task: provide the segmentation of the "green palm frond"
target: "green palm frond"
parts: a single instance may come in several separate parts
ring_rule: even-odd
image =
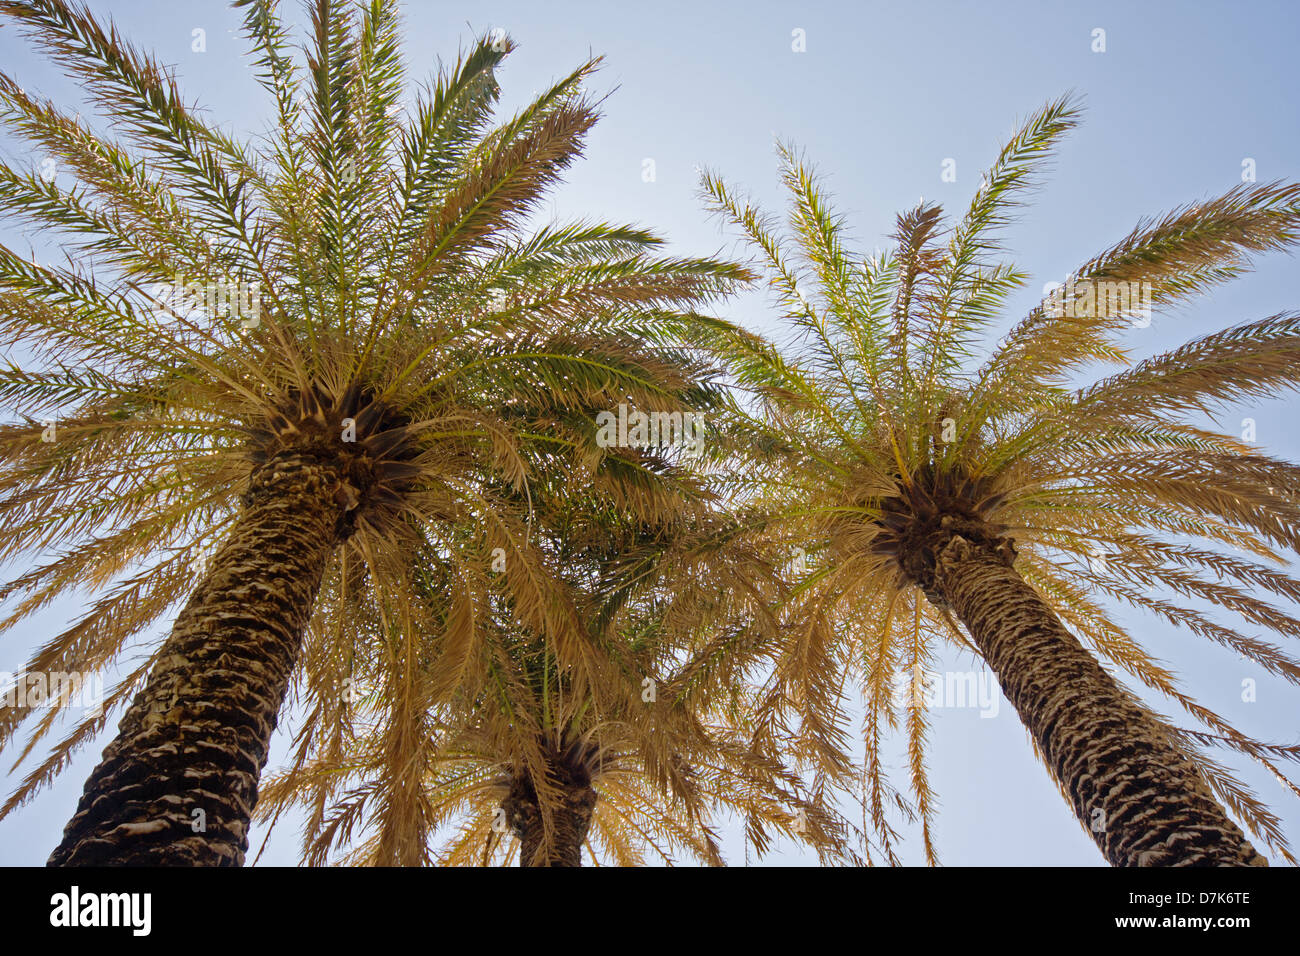
[[[507,39],[479,38],[431,81],[406,112],[395,3],[313,3],[304,59],[271,0],[239,2],[259,76],[274,101],[274,127],[263,139],[241,142],[201,117],[158,61],[76,4],[42,0],[0,4],[0,12],[90,92],[102,122],[77,120],[0,76],[0,121],[56,159],[64,178],[51,183],[22,170],[0,168],[0,211],[27,225],[68,231],[70,264],[54,268],[0,248],[0,392],[11,417],[0,429],[0,558],[39,558],[1,585],[8,628],[67,594],[90,595],[90,612],[38,650],[30,665],[58,671],[98,670],[125,659],[202,578],[202,554],[222,543],[255,467],[306,432],[354,433],[377,469],[348,514],[349,534],[325,575],[347,606],[377,609],[371,632],[415,639],[408,595],[427,546],[458,570],[455,633],[483,626],[463,596],[483,592],[480,560],[457,549],[502,547],[511,556],[503,582],[515,613],[535,632],[558,635],[552,653],[580,688],[594,683],[598,657],[576,634],[576,610],[530,540],[527,497],[562,466],[598,484],[612,506],[654,523],[691,510],[667,484],[653,481],[654,455],[596,444],[595,414],[621,403],[670,412],[716,403],[721,373],[701,353],[695,329],[727,326],[702,310],[752,276],[738,264],[662,255],[662,240],[642,228],[598,222],[534,223],[544,195],[578,157],[598,112],[582,91],[599,62],[584,62],[511,116],[498,117],[495,69],[515,46]],[[473,647],[452,641],[423,689],[393,682],[394,706],[413,716],[425,698],[443,700],[473,659]],[[83,724],[7,803],[4,813],[30,798],[95,730]],[[343,760],[349,741],[321,700],[307,697],[317,726],[309,745]],[[332,682],[353,642],[304,654],[307,687]],[[12,741],[30,711],[5,708],[0,741]],[[142,679],[137,671],[114,692],[117,706]],[[54,728],[43,719],[31,743]]]

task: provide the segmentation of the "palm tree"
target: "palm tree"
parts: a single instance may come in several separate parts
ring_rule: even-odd
[[[84,85],[122,143],[0,77],[5,123],[56,158],[78,181],[68,189],[28,172],[1,170],[0,204],[8,214],[70,234],[68,268],[41,266],[0,247],[0,330],[21,357],[2,370],[0,389],[20,420],[1,429],[2,557],[57,548],[58,556],[11,580],[0,593],[14,602],[6,627],[72,589],[102,590],[90,613],[35,653],[29,669],[86,672],[118,659],[129,640],[188,595],[167,637],[113,692],[102,715],[82,722],[4,805],[7,813],[51,779],[119,704],[131,701],[50,863],[241,864],[260,771],[322,580],[342,574],[395,601],[405,581],[404,560],[434,527],[473,523],[505,533],[484,488],[503,481],[526,493],[528,478],[511,404],[521,400],[558,409],[629,400],[658,408],[701,386],[666,344],[693,322],[694,310],[747,277],[743,269],[715,261],[655,257],[656,238],[640,229],[585,222],[524,231],[526,218],[577,156],[597,114],[580,89],[599,61],[584,63],[516,114],[497,123],[495,69],[513,46],[507,38],[481,39],[404,112],[399,18],[392,2],[314,4],[306,68],[297,66],[271,0],[239,2],[276,119],[265,141],[238,143],[186,106],[169,72],[106,25],[61,0],[13,1],[0,11]],[[521,598],[520,614],[540,628],[564,609]],[[0,741],[9,739],[28,711],[13,707],[0,716]],[[555,436],[574,448],[596,448],[590,421],[581,433]],[[183,290],[182,301],[160,300],[159,283]],[[39,724],[24,756],[50,722]]]
[[[867,797],[877,829],[891,836],[882,801],[879,741],[899,717],[889,686],[896,672],[920,674],[938,640],[974,650],[992,670],[1080,822],[1113,865],[1265,864],[1219,801],[1286,859],[1292,859],[1275,816],[1200,747],[1222,743],[1276,769],[1275,759],[1300,757],[1300,749],[1260,744],[1185,693],[1099,598],[1128,603],[1229,648],[1300,684],[1300,662],[1276,645],[1218,623],[1191,605],[1203,600],[1284,637],[1300,637],[1300,619],[1269,599],[1300,600],[1300,583],[1274,566],[1300,547],[1300,468],[1193,419],[1239,398],[1269,395],[1300,382],[1300,317],[1289,312],[1218,332],[1077,389],[1071,385],[1091,362],[1128,363],[1123,334],[1136,320],[1145,294],[1157,310],[1177,304],[1247,271],[1253,254],[1290,247],[1300,238],[1300,185],[1246,185],[1142,223],[1115,245],[1089,260],[977,361],[979,343],[1026,274],[1000,258],[997,237],[1053,144],[1076,123],[1078,109],[1065,97],[1033,115],[1003,149],[963,215],[947,230],[938,205],[924,202],[898,218],[891,249],[863,259],[851,252],[824,188],[800,156],[782,146],[782,176],[792,198],[787,232],[711,173],[702,179],[712,208],[741,230],[769,271],[771,291],[799,338],[784,350],[746,333],[718,332],[717,340],[771,437],[769,462],[743,470],[787,549],[803,547],[808,569],[797,577],[798,605],[764,691],[767,710],[798,712],[809,757],[834,772],[843,737],[836,721],[844,679],[859,680],[866,700]],[[1176,728],[1144,705],[1098,662],[1107,660],[1175,701],[1207,729]],[[906,715],[912,790],[923,819],[931,816],[933,797],[925,776],[925,709],[912,705]]]
[[[726,710],[705,694],[717,683],[698,680],[702,661],[717,648],[712,638],[735,628],[763,629],[762,606],[776,601],[774,571],[715,504],[696,469],[667,448],[615,449],[591,472],[572,461],[536,462],[528,497],[512,495],[517,537],[528,538],[529,576],[577,612],[540,631],[521,622],[517,586],[504,591],[493,579],[488,542],[471,526],[453,543],[429,543],[400,608],[338,599],[364,590],[332,586],[307,638],[306,711],[292,765],[271,782],[258,813],[273,822],[290,805],[308,808],[303,859],[316,865],[347,846],[347,862],[374,864],[474,863],[514,858],[530,866],[580,866],[583,845],[622,864],[641,862],[647,845],[667,861],[680,849],[709,864],[722,862],[707,820],[709,807],[725,806],[747,819],[749,842],[761,852],[770,844],[769,830],[801,836],[827,859],[840,859],[843,825],[779,763],[744,746]],[[345,650],[350,678],[368,691],[340,704],[337,679],[319,661]],[[432,833],[450,822],[459,824],[437,851]],[[582,655],[561,652],[566,645],[585,649],[585,666],[573,663]],[[546,456],[549,449],[533,444],[524,451]]]
[[[310,810],[302,857],[309,864],[327,863],[333,850],[345,850],[339,861],[351,865],[485,865],[515,861],[528,866],[581,866],[584,847],[591,860],[609,859],[618,865],[644,865],[647,851],[670,865],[682,852],[709,866],[723,864],[711,818],[722,807],[745,819],[749,836],[762,853],[774,832],[812,842],[829,859],[840,856],[838,820],[815,800],[799,795],[799,781],[786,770],[756,759],[736,733],[721,725],[690,726],[692,751],[673,748],[658,780],[647,757],[671,742],[683,743],[683,727],[648,727],[638,687],[624,686],[626,706],[595,715],[595,699],[563,695],[557,661],[542,658],[535,674],[519,662],[501,676],[500,698],[481,700],[477,714],[466,716],[451,707],[423,715],[409,760],[421,769],[416,792],[395,784],[393,747],[399,724],[395,710],[382,701],[392,687],[366,697],[349,724],[344,755],[322,752],[267,781],[257,815],[271,821],[296,804]],[[510,654],[510,643],[502,639],[498,653]],[[440,841],[433,834],[444,826],[451,829]]]

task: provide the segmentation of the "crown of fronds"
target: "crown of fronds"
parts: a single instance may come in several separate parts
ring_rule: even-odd
[[[763,612],[781,583],[734,523],[717,514],[655,528],[602,505],[597,496],[532,497],[537,577],[560,589],[573,610],[571,634],[538,634],[519,619],[513,594],[493,583],[490,564],[472,581],[433,547],[424,550],[427,563],[399,609],[325,600],[304,653],[322,660],[304,671],[305,719],[296,734],[293,761],[266,786],[258,814],[273,821],[292,806],[304,809],[303,860],[402,865],[510,863],[519,850],[501,805],[516,788],[537,804],[546,847],[569,787],[590,788],[597,795],[586,847],[594,861],[642,864],[648,851],[669,864],[684,854],[710,865],[722,863],[712,821],[720,808],[744,820],[748,845],[763,854],[777,835],[802,839],[828,861],[855,858],[844,842],[850,827],[778,760],[749,746],[737,728],[733,695],[711,700],[697,674],[718,648],[721,635],[764,626]],[[554,647],[564,639],[588,648],[593,679],[580,683]]]
[[[545,194],[577,157],[598,112],[581,88],[599,62],[587,61],[512,116],[498,117],[496,69],[514,46],[506,37],[481,38],[405,105],[400,22],[390,1],[312,3],[305,58],[299,58],[271,0],[240,0],[259,80],[274,104],[270,131],[257,141],[238,141],[186,104],[171,72],[79,6],[57,0],[0,3],[0,13],[84,86],[98,122],[74,116],[0,74],[0,114],[7,129],[56,161],[57,177],[0,166],[0,210],[27,226],[65,237],[66,267],[43,265],[0,246],[0,396],[13,414],[0,431],[0,558],[41,560],[0,586],[6,628],[73,592],[94,596],[88,612],[32,655],[29,670],[88,672],[107,666],[191,591],[204,559],[236,518],[252,469],[285,448],[325,447],[346,458],[344,541],[326,578],[370,589],[375,606],[398,606],[426,546],[450,555],[467,526],[479,529],[480,545],[506,552],[514,613],[538,634],[573,634],[572,607],[532,575],[538,563],[515,505],[542,469],[564,468],[570,481],[599,488],[652,520],[666,520],[682,501],[644,467],[641,453],[597,446],[592,412],[626,402],[645,410],[708,406],[717,399],[712,370],[683,345],[700,319],[695,311],[748,276],[740,266],[657,254],[661,241],[640,228],[593,222],[528,226]],[[110,693],[102,714],[78,724],[0,810],[8,813],[47,783],[139,687],[152,662],[146,653]],[[586,682],[591,652],[575,640],[558,639],[555,653]],[[9,741],[29,713],[19,706],[0,714],[0,741]],[[61,713],[54,708],[37,723],[20,762]]]
[[[741,471],[739,490],[764,510],[787,555],[801,547],[808,569],[794,579],[797,598],[765,686],[755,733],[774,737],[789,728],[778,714],[794,714],[797,753],[840,780],[848,773],[844,686],[856,682],[865,698],[866,798],[878,833],[893,838],[879,753],[883,733],[905,721],[911,790],[924,821],[926,853],[934,798],[925,775],[925,708],[895,706],[892,677],[921,673],[938,643],[973,646],[934,592],[927,536],[945,520],[1013,539],[1019,555],[1015,568],[1099,657],[1176,702],[1205,728],[1173,731],[1226,805],[1278,853],[1291,860],[1277,817],[1203,748],[1223,744],[1264,764],[1296,794],[1275,761],[1300,758],[1300,748],[1262,744],[1195,700],[1114,616],[1114,605],[1131,605],[1213,641],[1293,683],[1300,683],[1300,664],[1291,652],[1242,630],[1263,630],[1298,639],[1300,584],[1284,570],[1288,555],[1300,548],[1300,470],[1200,421],[1238,400],[1273,395],[1300,382],[1300,314],[1284,313],[1217,332],[1079,388],[1072,385],[1095,363],[1130,364],[1124,336],[1139,314],[1144,294],[1158,314],[1247,271],[1255,254],[1291,247],[1300,236],[1300,185],[1248,184],[1144,222],[1110,248],[1080,265],[1057,296],[1047,298],[979,358],[1007,299],[1028,277],[1002,257],[999,238],[1055,143],[1076,124],[1079,109],[1067,96],[1032,115],[1003,149],[963,214],[950,225],[930,202],[899,215],[890,250],[864,258],[852,251],[821,181],[798,154],[781,147],[782,178],[791,198],[786,228],[710,174],[702,180],[712,209],[741,232],[764,266],[781,315],[797,332],[787,348],[732,330],[716,336],[768,437],[769,461]],[[1227,627],[1197,608],[1203,602],[1232,613],[1242,624]]]

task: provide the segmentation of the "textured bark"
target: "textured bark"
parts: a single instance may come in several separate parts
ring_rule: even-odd
[[[586,780],[567,780],[559,782],[563,793],[563,806],[553,810],[551,839],[545,847],[544,827],[536,793],[530,779],[516,777],[512,783],[510,792],[501,804],[506,813],[507,821],[521,842],[520,866],[557,867],[580,867],[582,849],[588,833],[597,797],[595,791]]]
[[[248,828],[270,739],[329,555],[337,542],[347,498],[337,462],[322,454],[289,450],[276,455],[254,472],[241,516],[176,621],[148,679],[124,715],[117,735],[88,781],[79,805],[48,865],[242,865],[248,844]]]
[[[1117,866],[1216,866],[1268,865],[1218,803],[1194,765],[1174,747],[1164,727],[1110,677],[1012,567],[1015,552],[1008,541],[977,543],[955,534],[937,552],[934,581],[943,598],[963,622],[1073,805],[1074,811],[1110,863]]]

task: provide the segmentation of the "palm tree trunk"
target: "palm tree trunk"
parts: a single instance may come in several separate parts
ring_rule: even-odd
[[[117,734],[87,782],[78,807],[48,865],[242,865],[247,848],[249,823],[270,739],[328,558],[337,542],[342,505],[337,463],[321,454],[287,450],[255,471],[241,516],[176,621],[145,684],[124,715]]]
[[[939,553],[935,569],[938,591],[964,624],[1072,804],[1076,814],[1112,866],[1159,866],[1268,865],[1214,798],[1196,766],[1174,746],[1164,726],[1118,685],[1099,665],[1012,566],[1015,553],[1009,542],[980,545],[954,534]]]
[[[521,841],[520,866],[551,867],[580,867],[582,849],[588,833],[597,797],[595,790],[589,784],[577,783],[564,786],[564,805],[552,811],[552,837],[546,846],[542,816],[533,786],[527,778],[514,778],[509,795],[502,802],[507,821]]]

